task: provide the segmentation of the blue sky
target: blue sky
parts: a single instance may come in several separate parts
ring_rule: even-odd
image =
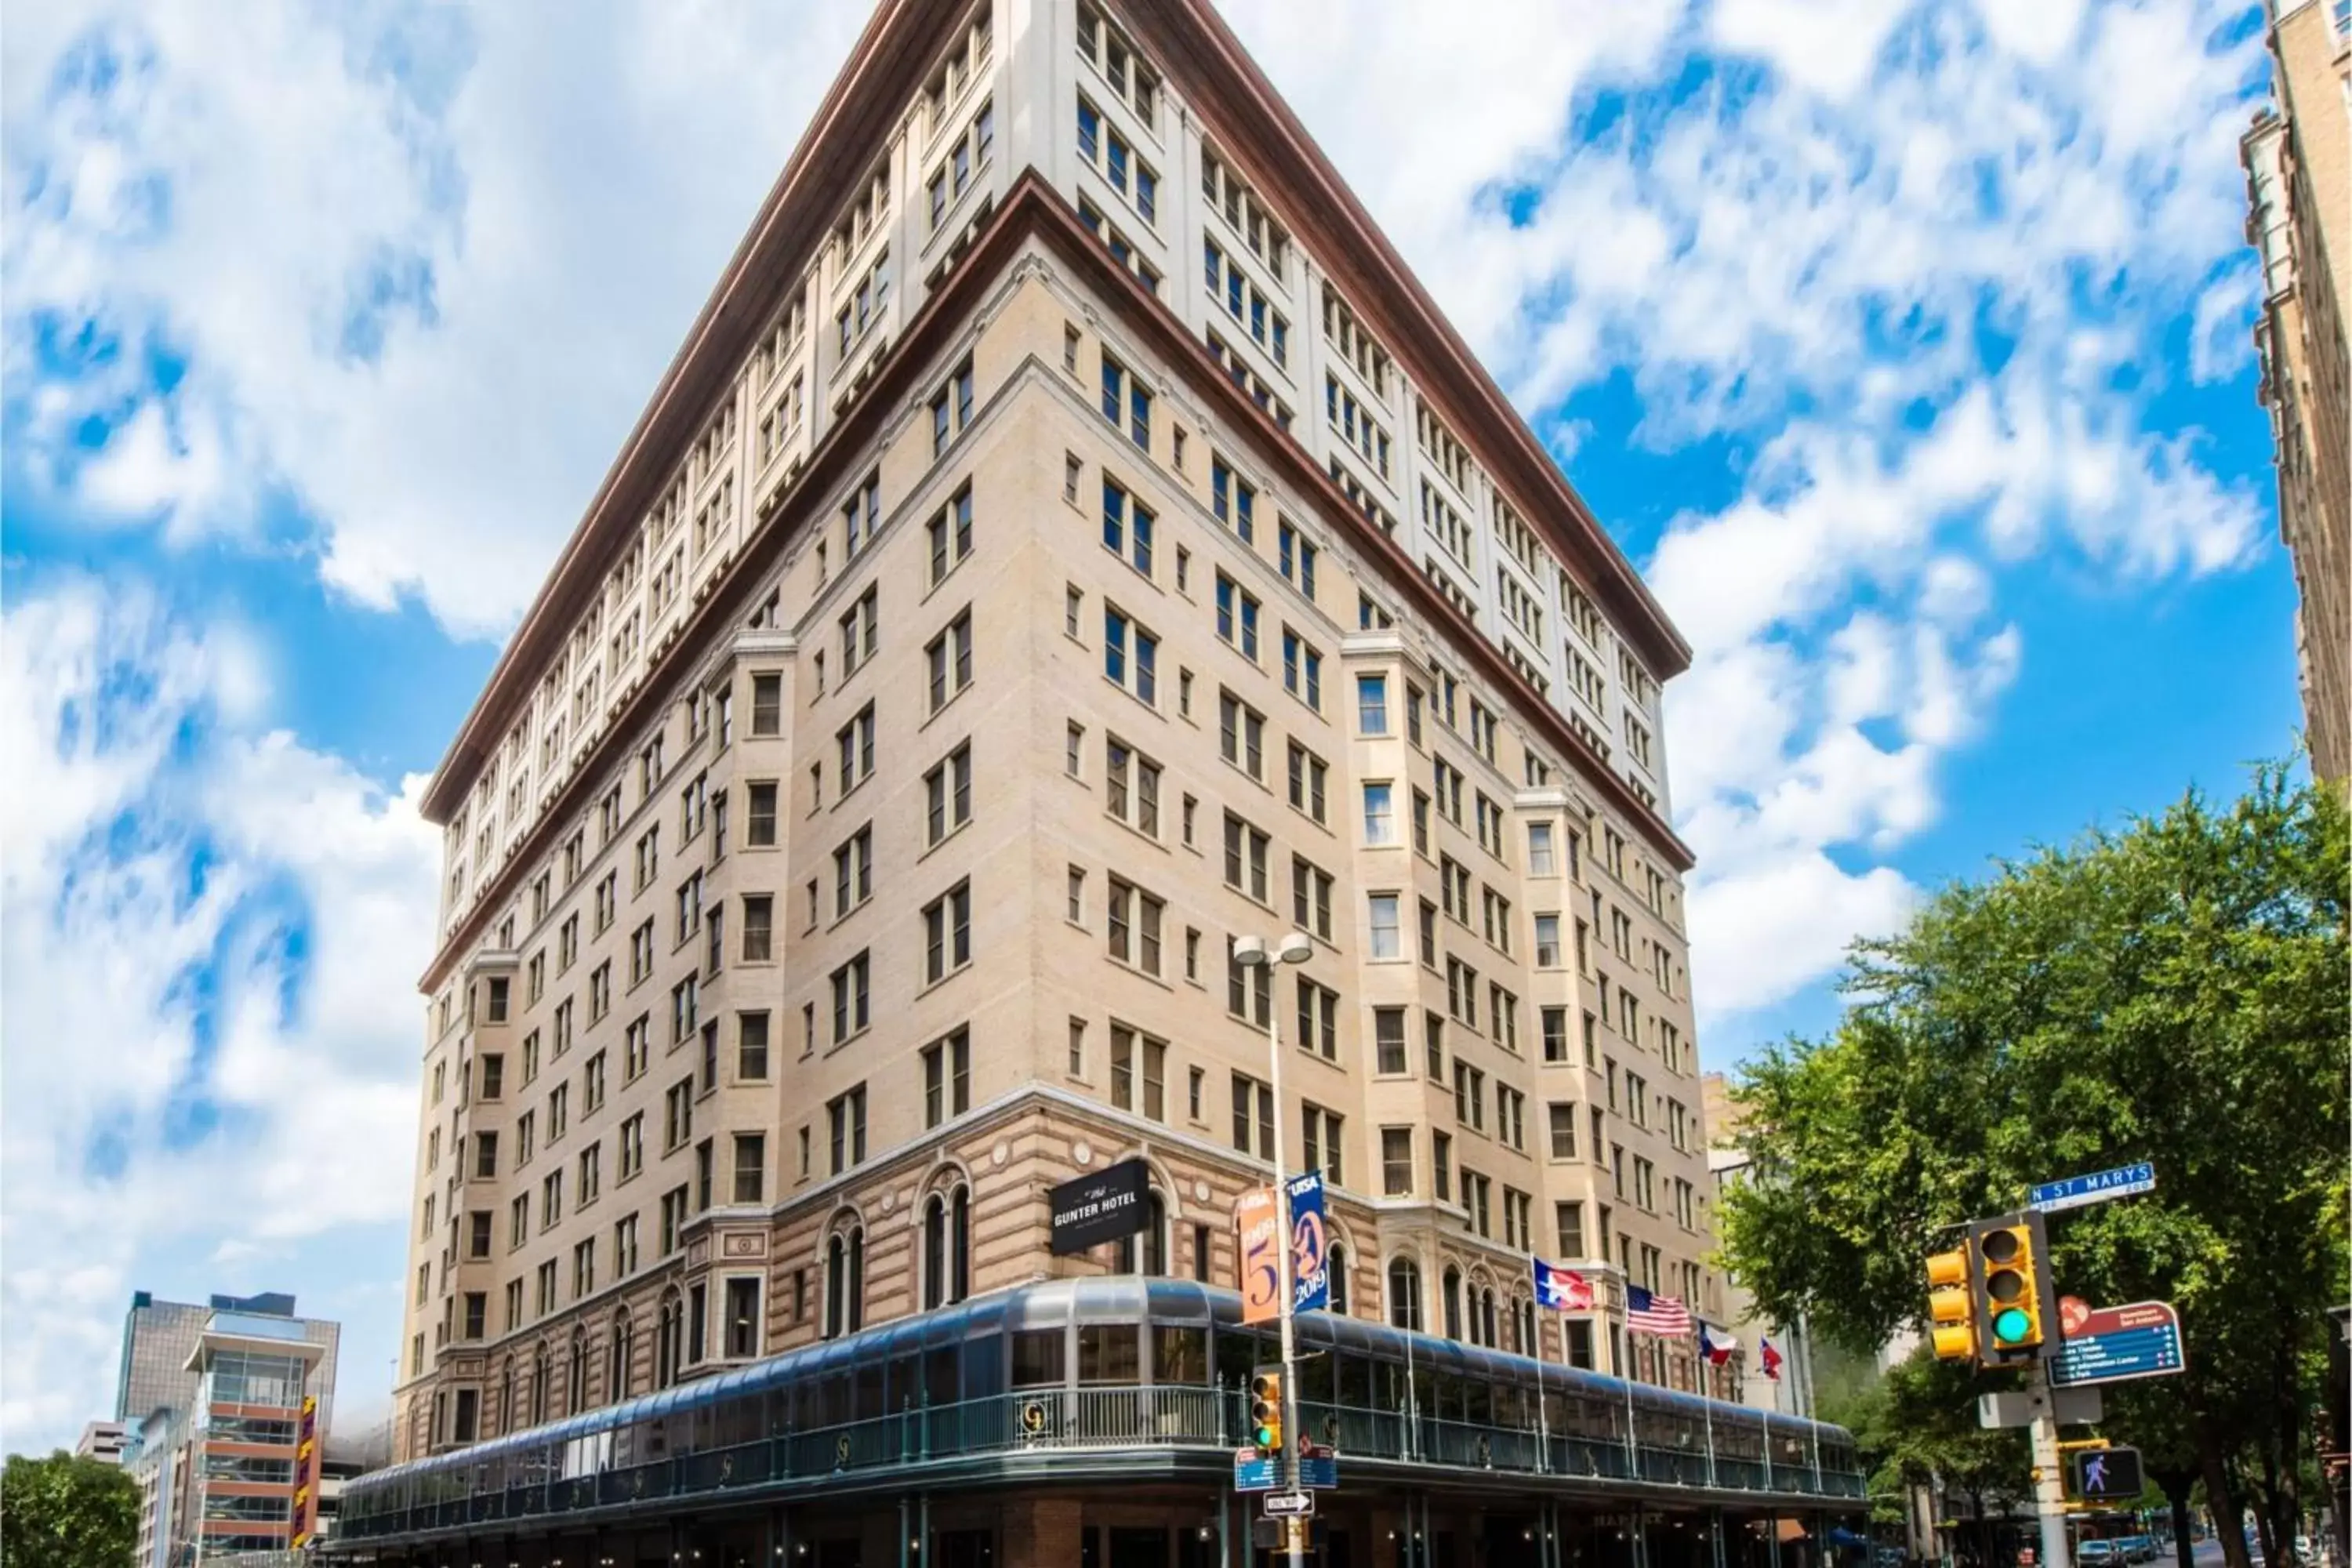
[[[600,5],[593,26],[539,6],[331,8],[79,0],[12,15],[6,73],[4,748],[13,763],[5,826],[0,1433],[11,1449],[63,1441],[106,1407],[127,1295],[285,1289],[346,1323],[345,1422],[381,1409],[396,1332],[436,846],[414,803],[429,771],[864,17],[859,5]],[[1697,660],[1666,697],[1678,824],[1702,857],[1689,903],[1706,1065],[1831,1019],[1837,954],[1948,878],[2202,787],[2225,793],[2297,731],[2292,609],[2248,337],[2256,291],[2234,146],[2265,79],[2252,7],[2200,0],[1674,0],[1652,6],[1491,0],[1440,27],[1407,0],[1234,0],[1235,27],[1685,628]]]

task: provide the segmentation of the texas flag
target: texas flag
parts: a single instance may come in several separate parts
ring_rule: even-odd
[[[1591,1281],[1577,1271],[1531,1258],[1534,1288],[1538,1303],[1547,1308],[1567,1311],[1590,1311],[1595,1307]]]
[[[1769,1339],[1759,1338],[1759,1355],[1761,1371],[1767,1379],[1777,1382],[1780,1377],[1780,1371],[1783,1359],[1780,1352],[1770,1344]]]
[[[1699,1336],[1700,1346],[1709,1363],[1716,1365],[1726,1365],[1741,1347],[1736,1337],[1709,1324],[1702,1322],[1699,1326]]]

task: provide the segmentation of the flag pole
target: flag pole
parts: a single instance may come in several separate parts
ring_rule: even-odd
[[[1711,1382],[1706,1370],[1710,1365],[1706,1330],[1703,1321],[1694,1318],[1697,1327],[1697,1340],[1700,1347],[1698,1367],[1702,1383],[1701,1397],[1707,1454],[1706,1458],[1708,1487],[1713,1489],[1717,1482],[1716,1458],[1712,1432],[1712,1409],[1713,1398]]]

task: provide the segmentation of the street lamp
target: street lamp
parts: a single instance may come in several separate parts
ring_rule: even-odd
[[[1297,1421],[1294,1342],[1293,1230],[1287,1185],[1281,1052],[1278,1035],[1279,1005],[1270,971],[1276,964],[1304,964],[1314,953],[1312,940],[1303,932],[1294,931],[1283,936],[1271,951],[1265,938],[1238,935],[1234,941],[1233,960],[1243,968],[1268,968],[1267,1035],[1270,1061],[1270,1085],[1274,1104],[1274,1168],[1278,1231],[1277,1262],[1280,1357],[1283,1370],[1283,1433],[1286,1453],[1282,1457],[1283,1473],[1294,1491],[1298,1479],[1297,1444],[1304,1430]],[[1285,1521],[1291,1568],[1302,1568],[1305,1559],[1302,1536],[1295,1521]]]

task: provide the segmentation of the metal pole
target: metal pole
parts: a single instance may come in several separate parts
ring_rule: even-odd
[[[2030,1430],[2036,1506],[2040,1520],[2042,1568],[2072,1568],[2067,1534],[2062,1451],[2059,1447],[2059,1426],[2045,1361],[2036,1360],[2029,1370],[2028,1391],[2034,1413]]]
[[[1276,953],[1269,949],[1264,964],[1269,980],[1267,1034],[1274,1111],[1274,1169],[1278,1220],[1278,1282],[1280,1356],[1283,1373],[1283,1433],[1286,1451],[1281,1459],[1281,1471],[1289,1490],[1297,1491],[1298,1479],[1297,1446],[1302,1435],[1297,1424],[1297,1399],[1295,1381],[1293,1235],[1286,1173],[1286,1106],[1283,1091],[1282,1055],[1278,1033],[1279,1005],[1276,982]],[[1285,1521],[1284,1531],[1291,1568],[1305,1568],[1304,1541],[1296,1521]]]

